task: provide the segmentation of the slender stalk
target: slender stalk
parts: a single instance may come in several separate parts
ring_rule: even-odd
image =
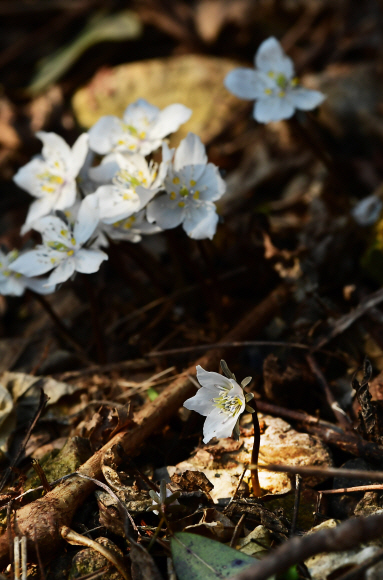
[[[30,290],[27,290],[27,294],[31,295],[42,307],[54,323],[61,335],[76,351],[81,359],[87,364],[92,364],[92,362],[86,355],[82,346],[72,337],[68,328],[64,325],[51,306],[44,296],[41,295]]]
[[[254,440],[252,453],[251,460],[253,465],[258,465],[258,460],[260,445],[260,427],[257,414],[257,408],[256,401],[253,399],[248,405],[254,407],[254,413],[252,413],[252,416],[254,428]],[[251,470],[251,478],[253,493],[256,497],[262,497],[262,491],[259,483],[258,470],[256,467]]]
[[[91,311],[92,323],[93,328],[97,354],[98,362],[100,364],[104,364],[107,362],[106,357],[106,352],[104,336],[101,324],[100,323],[100,314],[98,301],[94,291],[94,287],[90,282],[85,273],[82,277],[88,294]]]
[[[343,190],[346,188],[345,177],[335,164],[333,160],[316,137],[301,121],[297,115],[294,115],[289,121],[294,130],[313,153],[316,158],[324,165],[333,179],[337,187]]]
[[[162,528],[163,523],[166,521],[164,517],[162,517],[156,530],[149,544],[147,549],[148,551],[148,553],[154,544]]]

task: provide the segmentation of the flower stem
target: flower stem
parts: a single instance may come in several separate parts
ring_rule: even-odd
[[[86,273],[82,277],[88,295],[91,312],[92,324],[93,328],[97,354],[98,364],[105,364],[107,361],[105,343],[103,331],[100,322],[100,316],[98,300],[94,291],[94,287],[90,282]]]
[[[252,413],[252,416],[254,428],[254,440],[251,461],[253,465],[257,465],[260,445],[260,428],[257,413],[257,406],[254,398],[249,404],[254,408],[254,413]],[[262,491],[259,482],[258,473],[258,469],[256,468],[251,470],[251,478],[253,493],[256,497],[262,497]]]
[[[165,519],[166,518],[162,517],[156,530],[148,546],[147,550],[150,551],[150,550],[155,542],[161,530],[163,523],[165,523]]]
[[[316,158],[325,166],[337,186],[343,190],[345,187],[345,181],[344,177],[335,164],[333,160],[316,137],[313,127],[311,131],[307,128],[302,120],[298,115],[294,115],[289,121],[295,132],[298,133],[302,140],[313,153]],[[310,121],[312,126],[312,120],[306,114],[306,120]]]
[[[69,330],[63,323],[57,315],[45,297],[31,290],[27,290],[27,294],[31,295],[36,300],[37,300],[42,307],[54,323],[61,335],[74,349],[78,353],[79,357],[84,362],[88,365],[93,363],[87,356],[83,348],[71,335]]]

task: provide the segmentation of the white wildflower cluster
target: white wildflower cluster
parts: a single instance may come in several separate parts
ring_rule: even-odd
[[[176,150],[170,149],[165,138],[177,129],[190,118],[192,111],[181,104],[173,104],[161,110],[141,99],[127,107],[122,119],[112,116],[102,117],[90,130],[79,137],[71,149],[58,134],[45,132],[36,133],[43,145],[42,152],[18,171],[14,178],[15,183],[36,199],[31,205],[21,232],[25,233],[32,229],[41,234],[42,242],[29,251],[0,254],[0,294],[21,295],[26,287],[41,293],[53,292],[57,285],[69,279],[75,272],[94,273],[108,256],[102,249],[108,247],[111,240],[138,243],[144,236],[182,225],[188,236],[195,239],[213,238],[218,222],[215,202],[225,193],[225,184],[216,166],[208,162],[204,146],[198,136],[189,133]],[[152,154],[157,151],[155,161]]]

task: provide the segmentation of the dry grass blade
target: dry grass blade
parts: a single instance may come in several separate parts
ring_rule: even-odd
[[[92,549],[98,552],[114,565],[119,572],[125,580],[131,580],[131,578],[122,562],[120,560],[113,552],[97,542],[75,532],[66,526],[63,526],[60,531],[61,535],[68,543],[76,545],[82,545]]]

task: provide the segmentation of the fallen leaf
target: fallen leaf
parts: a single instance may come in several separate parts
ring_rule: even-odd
[[[254,559],[227,546],[213,540],[192,534],[182,532],[174,534],[171,540],[171,547],[174,566],[179,580],[213,580],[230,577],[254,565]]]

